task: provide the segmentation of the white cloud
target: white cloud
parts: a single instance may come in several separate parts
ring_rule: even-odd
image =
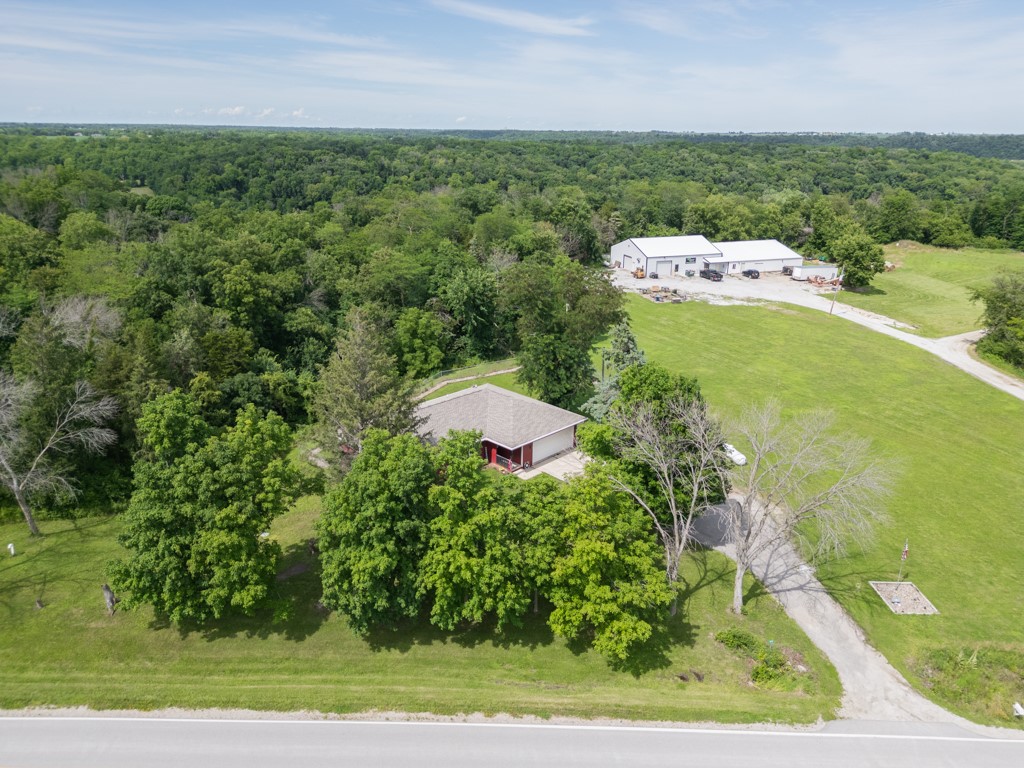
[[[677,37],[696,39],[703,36],[694,29],[684,16],[684,9],[677,7],[669,7],[630,3],[622,7],[622,15],[627,22],[661,33]]]
[[[455,119],[455,123],[459,124],[463,123],[467,120],[466,116],[460,116]]]
[[[223,107],[217,110],[217,115],[234,116],[244,115],[246,110],[244,106],[234,106],[232,107]]]
[[[593,34],[589,28],[594,22],[588,17],[566,18],[557,18],[529,12],[483,5],[462,0],[433,0],[433,6],[452,14],[509,27],[536,34],[555,36],[587,36]]]
[[[270,108],[265,108],[256,114],[255,117],[258,119],[262,119],[268,117],[272,115],[276,112],[275,108],[269,107]]]
[[[491,80],[470,75],[456,69],[452,63],[438,59],[402,54],[387,54],[352,51],[330,51],[306,54],[293,60],[294,64],[317,76],[370,83],[415,86],[454,87],[465,88],[469,87],[482,88],[491,85]]]

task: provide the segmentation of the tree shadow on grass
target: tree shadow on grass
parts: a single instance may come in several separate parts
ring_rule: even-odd
[[[95,606],[98,615],[104,608],[100,588],[106,579],[104,567],[95,568],[95,560],[81,556],[81,550],[90,548],[110,534],[102,529],[110,519],[101,517],[81,522],[73,519],[64,530],[47,531],[47,521],[42,521],[43,535],[31,538],[19,548],[17,556],[0,559],[0,606],[10,618],[35,605],[49,606],[49,594],[70,590]]]
[[[892,612],[873,589],[868,582],[872,580],[887,581],[896,581],[895,574],[881,574],[876,570],[865,570],[855,567],[851,564],[840,561],[829,563],[827,575],[819,579],[827,592],[847,609],[854,605],[858,605],[887,614]],[[912,571],[908,568],[903,571],[902,577],[904,581],[912,581]]]
[[[868,286],[856,287],[844,287],[842,291],[864,296],[882,296],[887,295],[886,291],[873,285],[866,285]]]
[[[304,542],[288,546],[279,560],[277,580],[271,588],[266,604],[251,616],[228,616],[209,624],[183,623],[175,628],[182,638],[196,633],[209,642],[241,636],[263,639],[278,635],[297,643],[317,633],[329,614],[321,605],[322,590],[319,561]],[[165,617],[156,617],[150,626],[155,630],[171,626]]]
[[[433,626],[425,614],[414,620],[401,622],[389,627],[374,627],[364,638],[371,650],[408,652],[412,647],[451,643],[469,649],[484,645],[501,648],[507,650],[514,647],[534,649],[554,643],[554,635],[547,624],[547,610],[542,610],[538,615],[531,612],[524,616],[521,627],[511,627],[501,630],[491,621],[465,626],[453,631],[446,631]]]

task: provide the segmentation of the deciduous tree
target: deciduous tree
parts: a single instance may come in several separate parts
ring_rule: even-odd
[[[216,435],[201,417],[199,403],[178,390],[147,403],[138,424],[144,452],[135,465],[135,489],[125,517],[125,528],[120,540],[130,553],[111,568],[116,591],[127,593],[126,606],[149,604],[176,623],[209,621],[231,612],[252,614],[266,599],[273,584],[280,547],[263,534],[297,496],[298,478],[287,457],[292,443],[290,428],[274,412],[262,417],[251,404],[237,413],[235,423]]]
[[[571,480],[567,489],[561,530],[563,553],[554,563],[549,594],[554,607],[548,622],[555,633],[570,640],[588,642],[614,665],[626,662],[663,627],[672,593],[661,572],[659,551],[642,512],[615,488],[612,480],[600,466],[592,464],[585,475]]]
[[[987,331],[985,335],[978,345],[982,350],[1001,357],[1019,368],[1024,369],[1024,272],[1015,273],[1008,272],[996,276],[990,285],[974,291],[973,296],[974,301],[982,301],[985,307],[983,318]]]
[[[882,502],[889,485],[890,472],[881,459],[871,453],[868,442],[853,435],[835,432],[832,414],[815,410],[785,422],[777,400],[745,410],[735,429],[750,446],[747,464],[731,468],[735,491],[728,503],[722,506],[729,543],[733,544],[737,566],[732,609],[739,614],[743,606],[743,578],[755,562],[784,542],[791,542],[812,550],[816,556],[839,556],[850,542],[859,546],[868,542],[877,523],[884,518]]]
[[[449,631],[464,623],[478,624],[492,617],[499,629],[521,625],[522,618],[549,578],[561,523],[559,487],[548,478],[539,482],[505,478],[500,482],[489,482],[481,471],[483,463],[479,453],[478,433],[453,433],[440,441],[434,456],[441,483],[430,488],[429,496],[438,513],[431,523],[430,544],[420,566],[421,593],[432,598],[431,623]]]
[[[628,494],[648,516],[663,550],[664,583],[673,591],[677,587],[682,559],[692,539],[694,522],[723,497],[725,485],[721,469],[721,433],[702,398],[676,394],[661,401],[627,400],[616,405],[609,414],[607,422],[612,431],[615,460],[608,466],[616,488]],[[673,601],[670,612],[675,613],[677,606]]]
[[[341,482],[324,499],[324,511],[316,526],[320,542],[324,604],[344,612],[355,631],[364,633],[374,626],[416,616],[421,604],[418,583],[419,564],[428,545],[431,511],[427,494],[436,477],[429,449],[415,436],[407,434],[392,437],[385,430],[371,429],[364,433],[362,450]]]
[[[116,434],[104,426],[116,413],[117,405],[113,398],[98,396],[87,382],[76,382],[69,397],[58,403],[45,422],[32,419],[41,388],[33,381],[18,382],[10,375],[0,371],[0,483],[14,496],[32,535],[40,533],[32,511],[31,498],[37,493],[75,494],[75,479],[63,460],[75,449],[99,454],[116,440]]]
[[[553,335],[536,335],[526,339],[519,354],[520,369],[516,377],[533,391],[541,400],[563,408],[571,409],[578,406],[588,395],[593,385],[594,373],[588,349]]]

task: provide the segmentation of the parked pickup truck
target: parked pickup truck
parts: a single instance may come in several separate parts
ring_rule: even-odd
[[[747,269],[742,272],[742,275],[750,279],[759,279],[760,275],[759,270],[755,269]]]
[[[722,281],[723,277],[721,273],[715,270],[707,269],[702,269],[699,274],[701,278],[708,279],[712,281]]]

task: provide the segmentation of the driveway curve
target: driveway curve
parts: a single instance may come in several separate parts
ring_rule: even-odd
[[[638,292],[656,285],[677,289],[687,297],[712,303],[747,303],[753,301],[767,301],[793,304],[829,313],[905,342],[929,352],[980,380],[1016,398],[1024,400],[1024,382],[984,363],[970,354],[971,347],[984,335],[984,329],[942,338],[927,338],[907,332],[908,326],[894,319],[837,302],[833,303],[830,296],[817,293],[806,283],[795,281],[781,275],[767,274],[758,280],[729,276],[717,283],[697,278],[670,278],[666,280],[637,279],[619,269],[612,273],[612,282],[629,292]]]
[[[801,628],[813,643],[825,654],[836,669],[843,687],[843,695],[839,717],[859,721],[917,722],[952,724],[989,735],[1003,731],[978,725],[951,713],[917,693],[905,679],[867,640],[861,629],[815,577],[813,571],[788,542],[782,542],[760,554],[751,569],[752,573],[780,603],[785,611]],[[735,550],[726,540],[726,526],[717,512],[711,511],[696,522],[695,533],[698,541],[734,559]]]

